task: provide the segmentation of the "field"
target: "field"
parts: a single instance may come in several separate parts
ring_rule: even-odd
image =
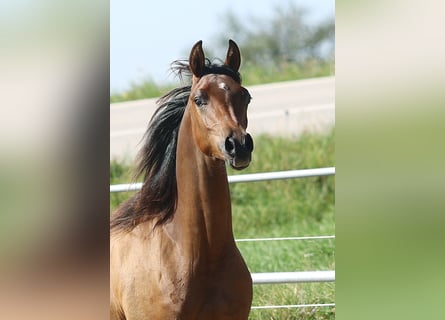
[[[334,196],[335,176],[287,180],[231,184],[234,232],[236,239],[253,238],[328,235],[335,235],[334,206]],[[334,131],[327,135],[303,135],[295,139],[280,138],[265,136],[254,137],[255,145],[251,166],[242,172],[228,171],[228,175],[237,174],[335,166],[334,155]],[[335,240],[331,239],[323,240],[256,242],[242,242],[238,244],[251,272],[335,270]],[[295,304],[330,303],[335,302],[335,283],[311,283],[309,284],[255,285],[253,306]],[[256,310],[251,311],[250,319],[335,319],[335,308],[329,307],[315,308]],[[115,161],[111,162],[110,179],[111,184],[129,182],[131,175],[129,166]],[[127,193],[111,194],[111,210],[129,195]]]

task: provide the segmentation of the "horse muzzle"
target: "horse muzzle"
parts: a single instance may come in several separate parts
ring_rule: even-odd
[[[227,156],[229,163],[231,167],[237,170],[241,170],[249,166],[251,159],[251,154],[254,148],[253,140],[249,133],[237,138],[233,135],[226,138],[224,145],[224,151]]]

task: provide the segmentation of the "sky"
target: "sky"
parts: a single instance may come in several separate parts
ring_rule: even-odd
[[[230,9],[239,17],[248,21],[254,17],[270,18],[274,7],[291,3],[306,9],[308,21],[315,22],[328,17],[333,17],[335,13],[335,0],[289,0],[285,1],[269,0],[190,0],[186,1],[162,0],[153,1],[145,0],[110,0],[110,88],[111,92],[127,90],[131,82],[137,82],[148,77],[159,83],[171,82],[173,79],[168,70],[171,62],[178,59],[184,59],[188,57],[188,50],[199,40],[203,40],[203,46],[212,41],[214,37],[220,33],[221,25],[220,20]],[[224,58],[225,52],[215,54],[220,58]],[[236,42],[236,35],[228,35],[228,39],[233,38]]]

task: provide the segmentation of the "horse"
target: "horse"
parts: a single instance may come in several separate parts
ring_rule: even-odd
[[[241,60],[240,51],[235,41],[229,40],[229,45],[224,63],[212,62],[205,57],[201,41],[197,42],[191,50],[188,62],[176,60],[176,69],[180,76],[187,74],[191,80],[191,85],[176,88],[158,100],[159,106],[150,121],[138,159],[137,175],[144,175],[142,189],[116,209],[110,220],[110,319],[130,320],[147,319],[248,319],[252,300],[252,281],[250,273],[235,243],[232,227],[231,201],[227,177],[226,162],[235,169],[241,170],[249,166],[254,145],[251,135],[245,132],[248,124],[247,110],[251,97],[247,89],[242,86],[239,70]]]

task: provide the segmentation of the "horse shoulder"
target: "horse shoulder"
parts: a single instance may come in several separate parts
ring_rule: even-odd
[[[110,275],[111,296],[112,304],[119,306],[123,311],[127,319],[164,319],[173,318],[181,307],[185,290],[185,284],[182,280],[181,273],[177,267],[171,268],[166,267],[166,263],[170,265],[177,264],[178,253],[172,240],[162,232],[162,228],[154,229],[146,223],[138,226],[130,232],[112,235],[110,241],[110,258],[111,262]]]

